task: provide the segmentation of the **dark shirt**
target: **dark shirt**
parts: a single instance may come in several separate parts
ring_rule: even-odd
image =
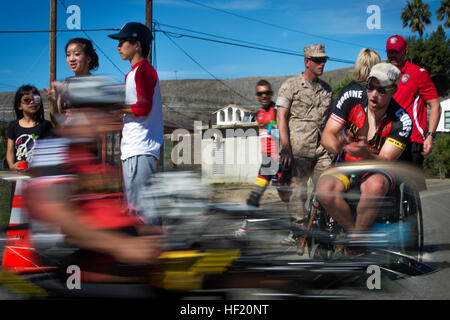
[[[367,104],[367,91],[365,86],[359,83],[352,81],[340,91],[335,103],[333,107],[340,109],[345,104],[353,105],[354,106],[358,104],[365,105]]]
[[[52,126],[50,122],[46,120],[41,122],[35,126],[30,128],[25,128],[20,126],[18,119],[13,121],[9,122],[7,130],[7,138],[13,140],[14,144],[15,158],[15,162],[20,161],[24,161],[31,162],[32,154],[36,144],[36,140],[45,138],[49,136]]]

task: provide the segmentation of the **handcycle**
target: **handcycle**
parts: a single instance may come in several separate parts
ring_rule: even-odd
[[[420,273],[424,240],[423,215],[419,192],[426,189],[425,179],[422,171],[414,166],[400,162],[362,161],[337,164],[331,169],[333,173],[341,173],[351,177],[355,172],[374,171],[386,171],[393,172],[398,181],[396,187],[384,197],[378,214],[371,229],[356,239],[345,237],[345,230],[324,209],[319,202],[315,187],[317,183],[317,176],[313,181],[314,186],[308,206],[308,223],[305,235],[300,246],[308,245],[310,258],[321,260],[332,260],[337,257],[336,251],[342,256],[343,248],[357,248],[366,259],[369,255],[376,259],[383,257],[384,264],[390,268],[408,274],[415,274]],[[352,216],[356,216],[356,209],[360,196],[359,185],[356,185],[343,195],[351,208]]]
[[[314,284],[318,275],[324,274],[336,277],[336,270],[340,270],[337,274],[343,277],[358,275],[365,275],[368,264],[359,262],[352,265],[332,261],[326,264],[321,262],[307,261],[282,252],[276,248],[267,248],[265,243],[259,243],[261,239],[258,234],[266,234],[264,238],[271,238],[275,232],[285,233],[291,224],[278,218],[273,213],[255,209],[251,216],[254,221],[250,233],[250,240],[234,239],[223,232],[227,223],[242,221],[242,217],[249,214],[247,206],[231,203],[213,203],[208,200],[208,191],[199,182],[193,173],[182,172],[169,172],[155,175],[153,186],[142,196],[155,199],[166,229],[165,250],[155,266],[129,265],[113,265],[124,277],[120,282],[103,281],[81,282],[81,290],[67,288],[67,282],[71,276],[64,267],[57,267],[52,270],[21,275],[31,283],[47,291],[45,298],[69,298],[116,297],[134,299],[155,299],[211,296],[215,295],[225,299],[236,299],[236,294],[245,294],[254,298],[261,294],[265,297],[300,298],[308,295],[308,291]]]

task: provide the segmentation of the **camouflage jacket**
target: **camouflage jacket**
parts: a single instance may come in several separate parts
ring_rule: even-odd
[[[320,143],[321,135],[332,109],[332,90],[327,83],[319,79],[317,83],[313,83],[307,80],[300,74],[285,81],[279,90],[276,105],[282,107],[289,109],[288,120],[288,127],[291,146],[294,158],[304,157],[309,158],[316,158],[326,153],[326,151]]]

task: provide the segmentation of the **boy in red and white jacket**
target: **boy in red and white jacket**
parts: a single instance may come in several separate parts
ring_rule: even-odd
[[[109,35],[110,38],[119,40],[118,51],[122,59],[130,62],[132,69],[126,76],[125,81],[126,85],[125,106],[122,110],[124,114],[121,147],[121,155],[124,186],[129,204],[137,207],[137,209],[143,209],[139,204],[139,193],[148,182],[151,176],[156,172],[160,149],[163,142],[163,125],[162,102],[158,77],[157,73],[147,59],[153,37],[149,28],[140,23],[131,22],[124,25],[118,34]],[[151,215],[149,223],[159,223],[159,219]]]

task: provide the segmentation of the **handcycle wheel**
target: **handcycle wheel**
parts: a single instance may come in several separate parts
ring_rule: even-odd
[[[313,221],[310,231],[313,233],[308,236],[309,255],[311,259],[324,261],[325,260],[330,260],[332,256],[333,247],[328,243],[323,243],[317,240],[313,234],[315,230],[320,232],[326,230],[329,223],[329,218],[326,214],[323,209],[318,202],[316,194],[311,198],[308,210],[308,222],[314,214]]]
[[[393,249],[398,250],[401,255],[391,263],[400,263],[403,267],[407,269],[408,273],[413,272],[417,270],[422,259],[423,247],[423,217],[420,196],[418,192],[413,188],[408,187],[405,183],[401,183],[400,188],[399,227],[407,231],[405,236],[400,239],[399,246]]]
[[[407,254],[414,257],[419,263],[422,259],[423,247],[423,218],[420,197],[419,193],[413,189],[406,187],[403,190],[403,200],[401,204],[401,212],[400,212],[403,223],[408,223],[410,227],[410,231],[409,236],[404,247],[406,255]]]
[[[332,256],[332,252],[330,248],[326,245],[312,241],[312,244],[311,249],[309,253],[310,258],[314,260],[318,260],[322,261],[326,260],[330,260]]]

